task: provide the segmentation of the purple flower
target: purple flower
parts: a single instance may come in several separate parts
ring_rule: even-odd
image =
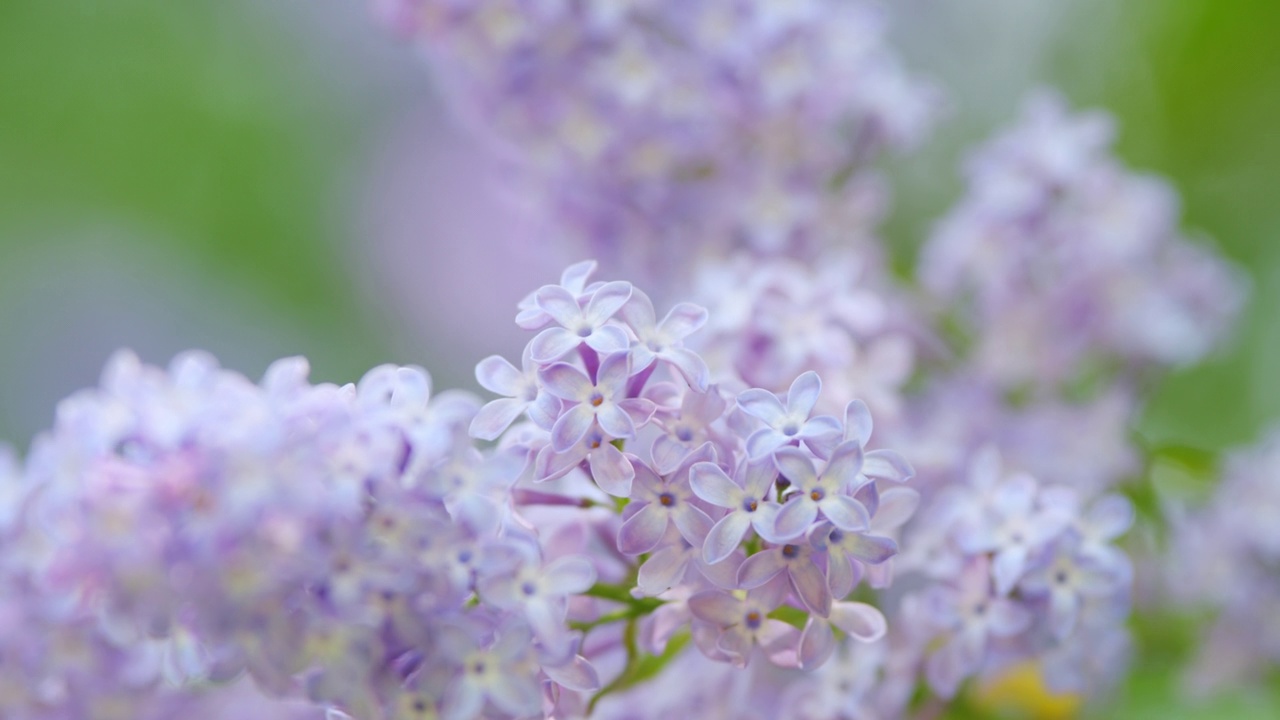
[[[518,612],[525,617],[534,635],[554,657],[562,657],[570,646],[565,623],[565,597],[586,592],[596,581],[596,569],[586,558],[570,556],[560,558],[542,567],[530,562],[521,563],[515,571],[488,578],[480,583],[478,588],[483,599],[497,607]]]
[[[795,646],[797,630],[783,622],[769,617],[770,613],[781,605],[787,594],[788,588],[786,582],[765,582],[743,596],[729,594],[719,590],[704,591],[694,595],[688,601],[690,609],[697,619],[713,624],[718,630],[711,647],[703,649],[724,657],[738,667],[745,667],[755,646],[761,646],[768,652],[784,651]]]
[[[728,513],[716,522],[708,534],[703,549],[703,560],[709,564],[716,564],[729,557],[739,545],[749,528],[755,527],[757,533],[771,533],[774,517],[779,509],[776,504],[768,501],[768,494],[777,476],[776,468],[768,460],[752,464],[745,462],[740,463],[732,481],[716,463],[703,462],[693,465],[690,474],[690,486],[698,497],[712,505],[729,509]]]
[[[506,359],[496,355],[485,358],[476,367],[475,373],[478,383],[487,390],[504,396],[485,405],[471,421],[470,434],[479,439],[489,441],[495,440],[522,414],[527,413],[533,422],[544,429],[551,429],[560,412],[560,403],[555,397],[543,391],[538,381],[539,366],[533,362],[527,347],[522,356],[522,369],[518,370]]]
[[[816,563],[816,551],[808,543],[798,544],[784,544],[763,550],[749,557],[739,568],[738,579],[741,586],[748,589],[761,587],[784,572],[796,594],[810,611],[824,617],[828,615],[831,609],[832,597],[824,574]]]
[[[627,507],[629,515],[618,531],[617,544],[619,551],[632,555],[652,551],[663,538],[669,523],[674,523],[684,537],[692,543],[700,543],[713,523],[705,513],[691,502],[695,497],[688,483],[689,467],[712,456],[711,446],[707,444],[692,454],[673,475],[663,479],[638,460],[631,460],[636,472],[631,504]]]
[[[835,449],[821,474],[816,473],[810,456],[797,448],[785,447],[775,451],[774,460],[778,471],[792,483],[787,492],[790,498],[775,517],[772,537],[786,539],[798,537],[816,521],[819,512],[834,525],[843,530],[854,532],[867,530],[870,522],[870,514],[864,505],[846,493],[857,488],[863,459],[862,449],[855,443],[842,443]]]
[[[572,404],[556,421],[551,431],[552,446],[558,453],[568,450],[585,436],[594,421],[613,439],[634,440],[637,427],[648,422],[657,408],[647,399],[626,397],[630,371],[627,353],[620,352],[605,356],[598,370],[597,379],[594,383],[582,370],[566,363],[556,363],[541,370],[538,375],[546,391]]]
[[[560,281],[560,287],[575,298],[582,298],[597,289],[599,284],[588,286],[588,281],[597,268],[597,263],[593,259],[572,264],[563,271]],[[515,320],[518,326],[527,330],[540,330],[556,320],[540,307],[536,299],[536,290],[523,299],[517,306],[520,311]]]
[[[797,667],[807,670],[819,667],[831,657],[837,645],[832,626],[837,627],[850,637],[860,642],[867,643],[875,642],[885,636],[888,626],[884,615],[875,607],[865,603],[855,602],[834,602],[829,617],[810,616],[801,635],[797,657]]]
[[[761,389],[749,389],[738,395],[737,404],[744,412],[764,422],[766,426],[752,434],[747,440],[747,450],[751,461],[757,461],[785,445],[802,443],[820,457],[826,457],[841,434],[839,421],[829,416],[810,417],[821,390],[821,381],[817,374],[811,371],[799,376],[792,384],[787,394],[785,407],[777,395]]]
[[[534,463],[534,482],[542,482],[559,478],[568,474],[586,459],[591,477],[600,489],[613,496],[625,498],[630,496],[635,473],[631,460],[610,441],[610,437],[602,430],[598,422],[593,422],[580,441],[566,451],[558,451],[551,445],[545,445],[537,453]]]
[[[655,469],[661,474],[667,474],[673,471],[688,454],[709,440],[719,445],[724,444],[710,426],[725,415],[726,403],[717,386],[711,385],[704,391],[687,390],[682,394],[679,412],[673,418],[662,412],[655,416],[655,423],[665,431],[655,438],[651,451]]]
[[[706,309],[690,303],[681,303],[674,306],[661,321],[657,323],[653,304],[645,293],[638,291],[633,291],[630,301],[621,308],[621,316],[637,337],[631,348],[632,369],[637,372],[647,368],[656,361],[667,363],[681,373],[690,386],[701,393],[705,391],[709,381],[709,371],[706,364],[698,354],[683,347],[683,339],[703,326],[708,318]]]
[[[564,287],[548,285],[541,288],[534,296],[539,308],[551,316],[559,326],[545,329],[531,341],[529,348],[532,360],[541,363],[553,362],[584,344],[600,353],[606,354],[627,351],[631,342],[624,329],[607,323],[631,297],[632,287],[630,283],[618,281],[605,284],[593,292],[585,307],[580,307],[578,299]]]

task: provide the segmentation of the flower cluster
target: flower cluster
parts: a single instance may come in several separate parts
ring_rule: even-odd
[[[597,252],[664,276],[672,255],[687,257],[695,247],[744,245],[775,254],[811,249],[864,228],[880,214],[884,192],[868,166],[885,146],[910,147],[926,133],[937,102],[933,90],[906,75],[884,41],[884,13],[873,3],[836,0],[773,1],[651,0],[619,3],[413,0],[383,0],[375,3],[394,26],[419,39],[456,108],[531,177],[533,192],[548,195],[538,206],[550,209],[560,230],[573,232]]]
[[[963,300],[965,324],[976,328],[975,369],[1006,387],[1070,382],[1090,367],[1118,362],[1130,366],[1186,364],[1202,358],[1221,337],[1244,301],[1236,272],[1213,253],[1178,236],[1176,195],[1162,180],[1130,173],[1108,153],[1113,133],[1111,120],[1103,113],[1070,114],[1061,98],[1046,92],[1029,98],[1017,125],[977,149],[967,165],[968,193],[940,224],[921,255],[921,282],[946,302]]]
[[[1200,691],[1213,691],[1229,683],[1252,679],[1280,661],[1280,582],[1280,537],[1275,530],[1280,514],[1280,434],[1273,429],[1260,443],[1234,452],[1228,457],[1221,482],[1205,505],[1174,513],[1172,520],[1172,540],[1165,568],[1171,595],[1186,605],[1209,610],[1215,619],[1204,640],[1204,647],[1190,671],[1188,683]]]
[[[1078,692],[1101,685],[1115,677],[1116,665],[1125,661],[1125,620],[1128,615],[1133,571],[1129,558],[1112,543],[1133,524],[1133,506],[1120,495],[1105,495],[1086,504],[1078,492],[1067,486],[1043,485],[1028,474],[1004,472],[998,452],[990,446],[975,455],[966,480],[938,491],[906,538],[910,551],[899,558],[902,571],[922,573],[934,583],[903,602],[902,621],[913,631],[902,639],[923,669],[931,688],[942,697],[952,697],[965,677],[991,672],[1028,659],[1040,661],[1047,684],[1055,690]]]
[[[759,389],[728,395],[709,382],[707,366],[682,340],[707,321],[703,309],[682,303],[658,320],[649,298],[626,282],[590,282],[595,263],[580,263],[523,302],[518,323],[538,332],[524,352],[521,370],[497,356],[480,362],[476,377],[503,397],[483,405],[463,392],[432,396],[429,376],[419,368],[380,366],[352,386],[312,385],[302,359],[279,360],[256,385],[200,353],[181,354],[166,370],[143,365],[128,352],[112,358],[99,385],[61,403],[54,428],[36,440],[22,470],[8,453],[0,455],[0,532],[4,534],[0,708],[27,717],[147,717],[200,702],[200,690],[247,674],[266,695],[297,698],[356,719],[570,715],[634,680],[642,656],[673,654],[692,638],[709,658],[744,667],[757,648],[782,667],[814,668],[835,651],[839,631],[869,641],[885,633],[885,619],[873,606],[846,600],[864,574],[883,585],[897,543],[879,531],[904,501],[914,508],[910,466],[893,451],[867,449],[872,427],[866,405],[852,400],[843,419],[813,414],[822,385],[814,372],[799,376],[785,399]],[[478,448],[468,434],[498,443]]]

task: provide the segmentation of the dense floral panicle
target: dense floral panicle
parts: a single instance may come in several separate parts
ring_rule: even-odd
[[[1135,366],[1188,364],[1204,356],[1223,335],[1242,305],[1241,281],[1236,271],[1211,252],[1178,235],[1176,194],[1160,180],[1130,173],[1109,154],[1112,134],[1110,119],[1099,113],[1070,114],[1061,98],[1044,91],[1027,100],[1019,123],[976,150],[966,168],[969,192],[941,222],[922,253],[920,272],[923,283],[945,301],[966,300],[961,318],[976,340],[973,362],[983,372],[1008,388],[1028,383],[1050,384],[1072,380],[1089,363],[1121,362]]]
[[[790,381],[808,370],[816,370],[827,384],[827,404],[818,406],[821,412],[835,414],[852,396],[862,398],[879,417],[893,420],[902,412],[902,391],[915,366],[916,330],[910,315],[900,312],[905,303],[891,304],[881,273],[868,265],[871,261],[850,256],[826,257],[818,270],[794,261],[763,260],[740,254],[728,263],[705,265],[698,278],[696,295],[707,303],[712,313],[704,338],[696,346],[719,372],[712,377],[737,377],[747,385],[784,393]]]
[[[690,238],[722,248],[745,244],[772,254],[815,248],[866,226],[879,215],[884,193],[869,167],[885,147],[913,147],[927,131],[937,103],[935,91],[906,74],[884,41],[885,12],[874,3],[825,0],[795,4],[804,11],[781,10],[773,0],[734,2],[671,0],[618,4],[511,1],[379,0],[375,5],[395,29],[416,33],[458,112],[523,170],[534,193],[544,194],[557,232],[569,231],[601,253],[669,281],[668,256],[691,257],[697,250]]]
[[[1254,445],[1233,451],[1225,461],[1221,481],[1207,502],[1178,511],[1171,519],[1173,534],[1164,572],[1170,595],[1185,606],[1211,610],[1215,618],[1202,640],[1202,647],[1188,674],[1189,685],[1201,692],[1211,692],[1235,682],[1251,679],[1280,662],[1280,624],[1273,610],[1280,605],[1280,583],[1275,570],[1280,561],[1280,541],[1275,530],[1280,514],[1280,432],[1273,428]]]
[[[1005,470],[998,451],[991,445],[973,455],[966,479],[935,491],[917,523],[907,529],[906,554],[897,558],[899,572],[922,574],[930,583],[901,607],[901,622],[918,624],[922,631],[894,639],[894,655],[912,660],[936,693],[950,698],[968,676],[992,672],[1028,658],[1040,660],[1047,684],[1058,690],[1080,692],[1110,685],[1116,675],[1102,673],[1085,649],[1092,644],[1112,647],[1114,638],[1125,638],[1124,622],[1131,602],[1132,568],[1129,559],[1112,544],[1133,523],[1133,508],[1121,495],[1090,498],[1067,486],[1044,486],[1028,474]],[[1110,669],[1123,658],[1122,641],[1105,666]]]

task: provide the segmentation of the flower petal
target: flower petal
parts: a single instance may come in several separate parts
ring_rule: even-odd
[[[883,637],[887,632],[887,621],[882,612],[873,606],[859,602],[840,602],[833,605],[830,617],[831,622],[855,639],[865,642],[873,642]]]
[[[593,449],[589,455],[589,467],[592,477],[600,489],[614,497],[629,497],[635,475],[634,467],[628,458],[612,444],[606,443],[597,448]]]
[[[653,504],[647,504],[625,521],[619,529],[617,537],[617,545],[620,552],[630,555],[635,555],[653,550],[660,542],[668,524],[668,515]]]
[[[864,447],[871,437],[874,425],[869,408],[862,400],[855,399],[846,406],[844,438],[848,441],[855,441]]]
[[[822,617],[826,617],[830,614],[832,603],[832,596],[822,571],[811,562],[792,562],[789,566],[790,577],[794,590],[808,609]]]
[[[840,548],[834,548],[829,552],[828,559],[827,581],[833,597],[843,598],[849,595],[856,585],[857,579],[854,571],[854,567],[845,553]]]
[[[712,520],[702,510],[688,502],[679,502],[671,513],[671,517],[683,537],[695,547],[701,547],[710,531],[713,525]]]
[[[630,300],[621,308],[620,317],[631,328],[642,341],[651,336],[657,327],[656,314],[650,298],[643,291],[633,288]]]
[[[717,590],[711,590],[698,593],[689,598],[688,603],[689,609],[696,618],[724,627],[735,625],[742,620],[743,612],[743,603],[727,593]]]
[[[535,304],[554,319],[558,324],[566,328],[571,328],[583,320],[583,312],[578,302],[578,298],[562,286],[554,285],[546,285],[539,289],[534,296]],[[539,358],[535,352],[534,359]]]
[[[670,341],[677,341],[686,337],[704,326],[708,318],[708,311],[703,307],[687,302],[682,302],[671,308],[659,325],[660,332]]]
[[[738,547],[751,524],[750,517],[744,512],[731,512],[715,524],[707,535],[703,547],[703,559],[707,564],[712,565],[719,563],[730,556]]]
[[[473,418],[469,428],[469,434],[473,437],[481,440],[492,441],[502,434],[523,412],[528,403],[514,398],[505,397],[494,400],[484,405]]]
[[[633,290],[631,283],[623,281],[614,281],[603,285],[595,291],[584,312],[584,318],[594,326],[598,326],[610,318],[622,308],[632,296]]]
[[[568,689],[580,692],[591,692],[601,687],[598,675],[593,665],[580,655],[575,655],[566,662],[553,665],[545,663],[541,664],[542,669],[552,681]]]
[[[738,581],[743,588],[751,589],[764,585],[787,567],[786,561],[783,557],[780,550],[772,549],[757,553],[747,558],[740,567],[738,573]]]
[[[1002,596],[1007,595],[1017,583],[1024,573],[1027,567],[1028,551],[1024,545],[1012,545],[1003,548],[995,555],[992,567],[992,574],[995,581],[996,592]]]
[[[753,432],[747,439],[746,445],[749,461],[754,462],[765,460],[777,449],[788,441],[787,437],[773,429],[766,427]]]
[[[585,402],[595,390],[594,386],[588,377],[579,369],[567,363],[557,362],[539,371],[538,375],[546,391],[557,397],[576,402]]]
[[[552,446],[555,451],[560,452],[566,451],[581,441],[591,426],[595,416],[590,407],[584,404],[580,404],[571,408],[557,420],[551,431]]]
[[[879,494],[879,506],[872,519],[872,527],[877,530],[886,531],[898,528],[907,522],[914,514],[920,503],[920,493],[912,488],[895,486],[886,489]]]
[[[817,402],[822,386],[821,379],[815,371],[807,371],[795,379],[788,390],[786,407],[789,414],[804,418],[808,418]]]
[[[914,469],[897,451],[881,449],[870,451],[865,453],[861,470],[862,474],[872,479],[887,480],[895,482],[904,482],[914,477]]]
[[[500,395],[511,397],[518,396],[525,381],[523,373],[512,365],[508,360],[498,355],[493,355],[480,360],[475,369],[475,376],[478,383],[485,389]]]
[[[855,558],[872,565],[879,565],[898,553],[898,546],[894,540],[887,537],[857,533],[846,536],[842,545],[843,549]]]
[[[622,328],[610,325],[597,328],[588,336],[584,340],[588,346],[602,354],[613,354],[620,353],[627,355],[631,340]]]
[[[637,576],[637,585],[646,596],[656,596],[676,585],[682,579],[688,563],[688,557],[681,547],[669,546],[656,551],[640,566]]]
[[[778,449],[774,454],[774,463],[779,472],[795,486],[801,488],[811,488],[817,484],[817,476],[809,455],[800,449],[792,447],[784,447]]]
[[[710,372],[706,363],[699,354],[685,348],[667,348],[658,354],[661,358],[679,371],[691,388],[701,391],[707,389],[710,379]]]
[[[742,488],[738,487],[724,472],[718,465],[708,462],[701,462],[692,466],[690,472],[690,486],[695,495],[707,502],[723,508],[737,509],[741,504],[744,494]]]
[[[773,537],[791,539],[797,537],[810,527],[817,518],[818,506],[806,498],[802,498],[786,503],[775,517],[771,534]]]
[[[842,530],[856,532],[869,529],[870,521],[870,515],[862,504],[850,496],[844,495],[828,495],[817,504],[827,519],[834,525]]]
[[[636,428],[630,416],[621,408],[615,404],[607,403],[595,410],[594,416],[604,431],[613,438],[631,440],[635,439]],[[576,406],[569,411],[572,412],[580,408],[586,409],[588,413],[592,412],[586,404]]]
[[[836,645],[834,634],[829,623],[821,618],[811,616],[805,626],[800,639],[798,658],[800,669],[811,670],[820,666],[826,662],[834,652]]]
[[[595,567],[587,560],[581,557],[569,556],[557,559],[542,569],[542,580],[559,595],[574,595],[584,592],[594,584],[597,574]]]
[[[1093,535],[1102,540],[1111,540],[1121,535],[1131,527],[1134,521],[1135,515],[1133,504],[1126,498],[1119,495],[1112,494],[1103,497],[1093,503],[1086,513],[1085,518]]]
[[[624,411],[630,418],[632,422],[637,429],[648,424],[657,410],[657,405],[650,400],[643,398],[627,398],[617,403],[618,407]]]
[[[751,388],[739,394],[736,401],[739,407],[746,413],[761,420],[770,426],[778,425],[785,421],[787,414],[786,409],[776,395],[763,389]]]

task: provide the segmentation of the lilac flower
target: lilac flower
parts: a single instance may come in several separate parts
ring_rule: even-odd
[[[741,586],[749,589],[761,587],[783,574],[796,594],[810,611],[823,617],[830,614],[832,598],[825,576],[816,563],[816,550],[806,543],[778,545],[750,556],[739,568],[738,579]]]
[[[709,519],[704,522],[703,515],[691,517],[693,540],[686,539],[674,523],[669,525],[664,536],[650,556],[638,569],[636,583],[641,595],[652,596],[659,595],[680,583],[687,573],[689,567],[697,568],[698,574],[720,587],[731,590],[737,586],[737,565],[730,563],[720,563],[714,567],[703,560],[702,551],[706,535],[711,528]]]
[[[536,304],[559,325],[542,331],[529,345],[532,360],[541,363],[553,362],[583,344],[601,353],[615,353],[629,349],[630,341],[624,329],[607,323],[631,297],[633,287],[627,282],[610,282],[596,289],[584,308],[579,306],[578,299],[561,286],[544,286],[535,295]]]
[[[458,676],[449,684],[441,717],[446,720],[463,720],[481,715],[486,700],[508,715],[518,717],[538,713],[541,707],[541,693],[536,676],[536,662],[531,654],[529,630],[514,622],[498,629],[497,637],[490,647],[481,649],[469,633],[457,627],[442,627],[440,647],[453,656],[459,668]]]
[[[856,442],[858,446],[864,449],[861,473],[866,479],[886,480],[897,482],[904,482],[914,477],[914,470],[908,461],[898,452],[886,449],[864,450],[873,432],[874,425],[870,410],[862,400],[853,400],[846,407],[845,416],[844,443]]]
[[[1128,573],[1116,573],[1112,568],[1081,552],[1081,541],[1078,535],[1068,532],[1061,537],[1053,549],[1052,560],[1043,566],[1032,570],[1020,581],[1019,586],[1030,597],[1047,597],[1049,602],[1049,626],[1056,640],[1065,640],[1075,628],[1082,604],[1089,598],[1103,598],[1115,596],[1128,580]]]
[[[864,602],[833,602],[829,617],[810,616],[802,633],[797,651],[797,667],[807,670],[819,667],[827,661],[835,651],[836,640],[831,626],[838,627],[851,638],[864,643],[871,643],[883,638],[887,631],[887,621],[882,612]]]
[[[826,551],[828,559],[827,580],[833,597],[842,598],[848,596],[857,584],[863,563],[870,565],[880,565],[897,553],[897,544],[893,539],[865,532],[845,531],[826,522],[817,528],[814,534],[816,548]]]
[[[585,592],[596,581],[596,571],[588,560],[578,557],[562,557],[541,567],[529,562],[521,563],[515,571],[488,578],[480,583],[479,588],[483,598],[498,607],[523,614],[535,636],[555,657],[562,657],[569,646],[564,623],[565,597]]]
[[[726,508],[730,511],[715,523],[707,535],[703,550],[703,560],[709,564],[717,564],[731,555],[745,536],[749,528],[755,527],[758,534],[771,535],[778,506],[768,500],[768,494],[778,473],[770,461],[740,463],[732,480],[714,463],[699,463],[692,466],[690,474],[691,489],[701,499],[715,506]]]
[[[798,633],[796,629],[781,621],[768,617],[770,613],[782,604],[787,592],[787,583],[775,581],[762,583],[759,587],[745,593],[729,594],[719,590],[704,591],[689,598],[689,606],[694,616],[713,625],[718,630],[711,646],[702,648],[705,652],[721,655],[738,667],[745,667],[754,647],[759,646],[773,653],[793,647]]]
[[[987,514],[970,518],[961,526],[959,539],[960,547],[968,553],[994,552],[992,568],[996,591],[1001,595],[1009,593],[1027,569],[1033,553],[1044,546],[1067,527],[1070,518],[1059,508],[1036,509],[1037,482],[1027,475],[1014,475],[993,487],[992,503]]]
[[[1013,600],[992,594],[990,571],[985,560],[979,559],[966,566],[955,587],[937,586],[930,591],[929,604],[932,622],[949,633],[946,642],[929,656],[926,663],[926,675],[933,690],[946,699],[953,696],[964,678],[980,670],[985,659],[989,637],[1004,638],[1018,634],[1028,627],[1032,620],[1031,613]]]
[[[505,359],[499,356],[489,356],[476,365],[476,379],[483,388],[506,397],[489,402],[475,416],[471,423],[470,434],[478,439],[492,441],[502,434],[520,415],[527,412],[531,420],[540,427],[550,430],[560,412],[560,404],[554,396],[542,390],[538,381],[538,368],[527,349],[522,356],[522,369],[518,370]]]
[[[605,357],[600,365],[595,383],[582,371],[566,363],[556,363],[540,370],[539,377],[548,393],[572,403],[556,421],[552,429],[552,447],[558,452],[566,451],[581,440],[595,421],[614,439],[635,440],[636,428],[648,422],[655,410],[653,403],[647,399],[626,397],[630,370],[627,353],[615,353]]]
[[[561,276],[560,285],[566,292],[576,298],[582,299],[597,288],[586,284],[597,268],[597,263],[593,260],[586,260],[571,265],[564,270]],[[518,305],[520,311],[515,320],[518,326],[527,330],[540,330],[556,320],[538,305],[535,291],[522,300]]]
[[[710,426],[725,415],[726,403],[717,386],[712,384],[704,392],[691,389],[683,393],[678,414],[671,418],[664,413],[655,414],[655,423],[666,432],[656,437],[650,452],[654,462],[654,468],[661,474],[669,474],[681,463],[688,454],[709,440],[719,446],[723,445]]]
[[[651,551],[658,545],[666,531],[669,523],[674,523],[684,537],[691,542],[701,542],[712,524],[704,512],[691,502],[695,497],[688,480],[689,467],[705,460],[712,455],[709,443],[690,456],[673,475],[663,479],[638,460],[632,459],[636,474],[631,503],[628,507],[629,515],[618,531],[616,547],[625,554],[637,554]]]
[[[682,346],[683,339],[705,325],[708,311],[691,303],[681,303],[674,306],[660,322],[656,321],[655,313],[651,300],[643,292],[634,291],[629,302],[620,309],[622,318],[636,335],[636,341],[631,348],[631,364],[633,371],[638,372],[647,368],[656,361],[662,361],[679,371],[691,387],[700,392],[705,392],[709,381],[709,370],[700,356]]]
[[[611,442],[609,437],[601,428],[598,422],[594,421],[578,443],[565,451],[556,451],[552,445],[546,445],[538,451],[534,464],[535,481],[542,482],[563,477],[586,460],[592,480],[605,492],[616,497],[629,497],[635,473],[631,460]]]
[[[864,456],[858,444],[850,442],[839,445],[832,453],[821,474],[816,473],[810,456],[796,448],[785,447],[775,451],[774,460],[778,471],[792,483],[787,492],[791,497],[776,515],[771,536],[784,539],[797,537],[813,524],[821,511],[822,515],[838,528],[849,532],[865,531],[869,526],[870,514],[864,505],[845,492],[856,490]]]
[[[747,438],[747,448],[750,459],[755,462],[785,445],[802,443],[819,457],[826,457],[841,431],[839,421],[829,416],[810,417],[821,390],[821,381],[817,374],[811,371],[799,376],[792,384],[787,394],[785,407],[777,395],[760,389],[749,389],[738,396],[738,406],[746,413],[764,422],[766,426]]]

